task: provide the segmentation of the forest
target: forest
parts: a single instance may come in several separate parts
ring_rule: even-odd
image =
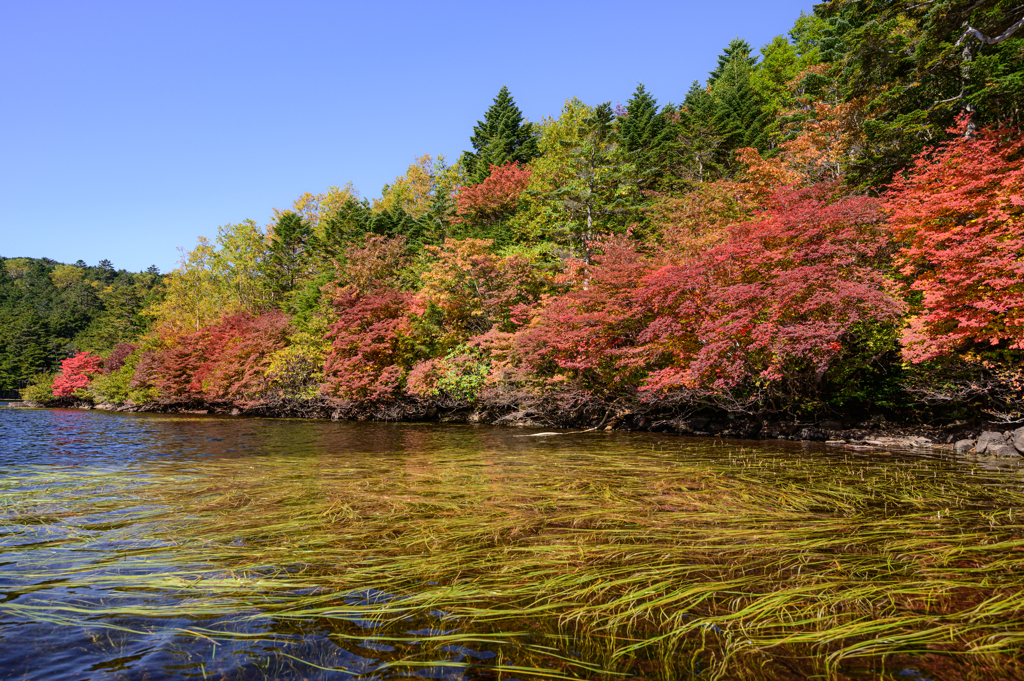
[[[220,227],[215,239],[202,238],[171,273],[115,271],[107,260],[94,267],[6,257],[0,270],[0,388],[43,403],[227,405],[242,412],[380,418],[422,418],[444,413],[542,413],[549,423],[598,423],[619,412],[662,418],[681,413],[782,414],[804,419],[868,416],[935,422],[982,418],[1011,424],[1024,418],[1024,9],[1015,1],[880,2],[861,0],[822,3],[757,52],[740,37],[725,46],[707,79],[673,93],[651,93],[640,83],[626,103],[586,103],[572,97],[550,117],[528,122],[504,86],[471,131],[468,150],[455,160],[423,153],[374,198],[366,199],[350,184],[300,196],[264,226],[250,219]]]

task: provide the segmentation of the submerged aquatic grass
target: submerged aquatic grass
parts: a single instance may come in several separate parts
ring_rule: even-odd
[[[268,645],[276,664],[376,678],[415,673],[482,678],[905,678],[912,666],[931,679],[1024,678],[1019,659],[1024,645],[1024,479],[1016,469],[992,474],[973,462],[830,450],[811,451],[642,436],[586,434],[523,441],[509,452],[510,434],[472,448],[440,444],[393,454],[333,457],[314,447],[306,454],[154,461],[139,471],[31,468],[6,476],[0,484],[5,552],[21,551],[17,567],[0,566],[0,580],[40,590],[0,604],[0,618],[113,632],[124,641],[171,631],[205,651],[190,667],[231,679],[224,652]],[[250,667],[241,677],[281,675],[283,667]],[[373,664],[344,657],[358,646]],[[46,590],[60,583],[60,598]]]

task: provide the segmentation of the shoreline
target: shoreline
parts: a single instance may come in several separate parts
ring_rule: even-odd
[[[1009,431],[1006,424],[989,423],[971,427],[963,422],[940,427],[923,424],[894,424],[877,417],[855,424],[832,420],[805,422],[775,418],[769,415],[739,417],[734,414],[693,415],[659,418],[627,411],[614,413],[609,405],[603,405],[603,412],[585,409],[569,418],[557,413],[515,408],[495,409],[465,405],[446,406],[419,401],[397,402],[385,405],[321,400],[282,400],[275,403],[240,403],[225,401],[188,400],[131,404],[95,403],[75,399],[46,404],[28,401],[10,401],[6,408],[76,409],[119,412],[212,415],[255,418],[299,418],[342,421],[449,423],[564,429],[580,428],[580,432],[613,431],[648,432],[707,438],[814,442],[857,449],[893,449],[942,452],[960,455],[975,455],[1006,459],[1020,459],[1024,453],[1024,426]]]

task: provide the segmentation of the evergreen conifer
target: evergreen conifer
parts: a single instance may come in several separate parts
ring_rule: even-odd
[[[293,290],[301,274],[308,268],[309,246],[312,231],[307,221],[299,214],[293,211],[287,211],[281,214],[273,228],[273,238],[270,244],[270,260],[278,277],[277,288],[282,293]]]
[[[678,143],[676,127],[663,112],[659,112],[657,100],[648,93],[641,83],[627,103],[627,114],[619,120],[619,137],[624,150],[631,158],[637,174],[636,184],[641,191],[655,190],[661,183],[665,174],[665,170]]]
[[[710,85],[720,78],[729,64],[735,60],[740,60],[749,66],[753,66],[756,62],[756,57],[752,55],[752,48],[748,42],[740,38],[733,38],[718,58],[718,62],[716,67],[709,75],[707,82]]]
[[[771,122],[771,117],[764,102],[750,82],[753,68],[749,60],[741,56],[737,56],[724,65],[721,73],[712,86],[712,92],[715,104],[714,123],[722,134],[724,150],[729,154],[739,148],[751,147],[764,151],[768,145],[768,128]]]
[[[510,161],[514,161],[525,164],[540,154],[532,123],[525,122],[507,87],[503,86],[486,113],[483,121],[478,121],[470,140],[474,150],[463,154],[462,160],[472,184],[478,184],[490,175],[490,165],[501,165]]]
[[[722,175],[723,166],[728,160],[725,155],[723,136],[716,122],[716,103],[710,91],[694,80],[679,112],[681,147],[683,151],[681,174],[696,183],[715,180]]]

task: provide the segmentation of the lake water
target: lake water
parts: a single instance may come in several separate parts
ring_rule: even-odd
[[[539,434],[537,430],[458,425],[353,423],[3,408],[0,421],[0,679],[249,679],[808,678],[976,679],[1024,677],[1019,661],[1024,641],[1024,477],[1018,465],[790,443],[729,442],[640,433]]]

